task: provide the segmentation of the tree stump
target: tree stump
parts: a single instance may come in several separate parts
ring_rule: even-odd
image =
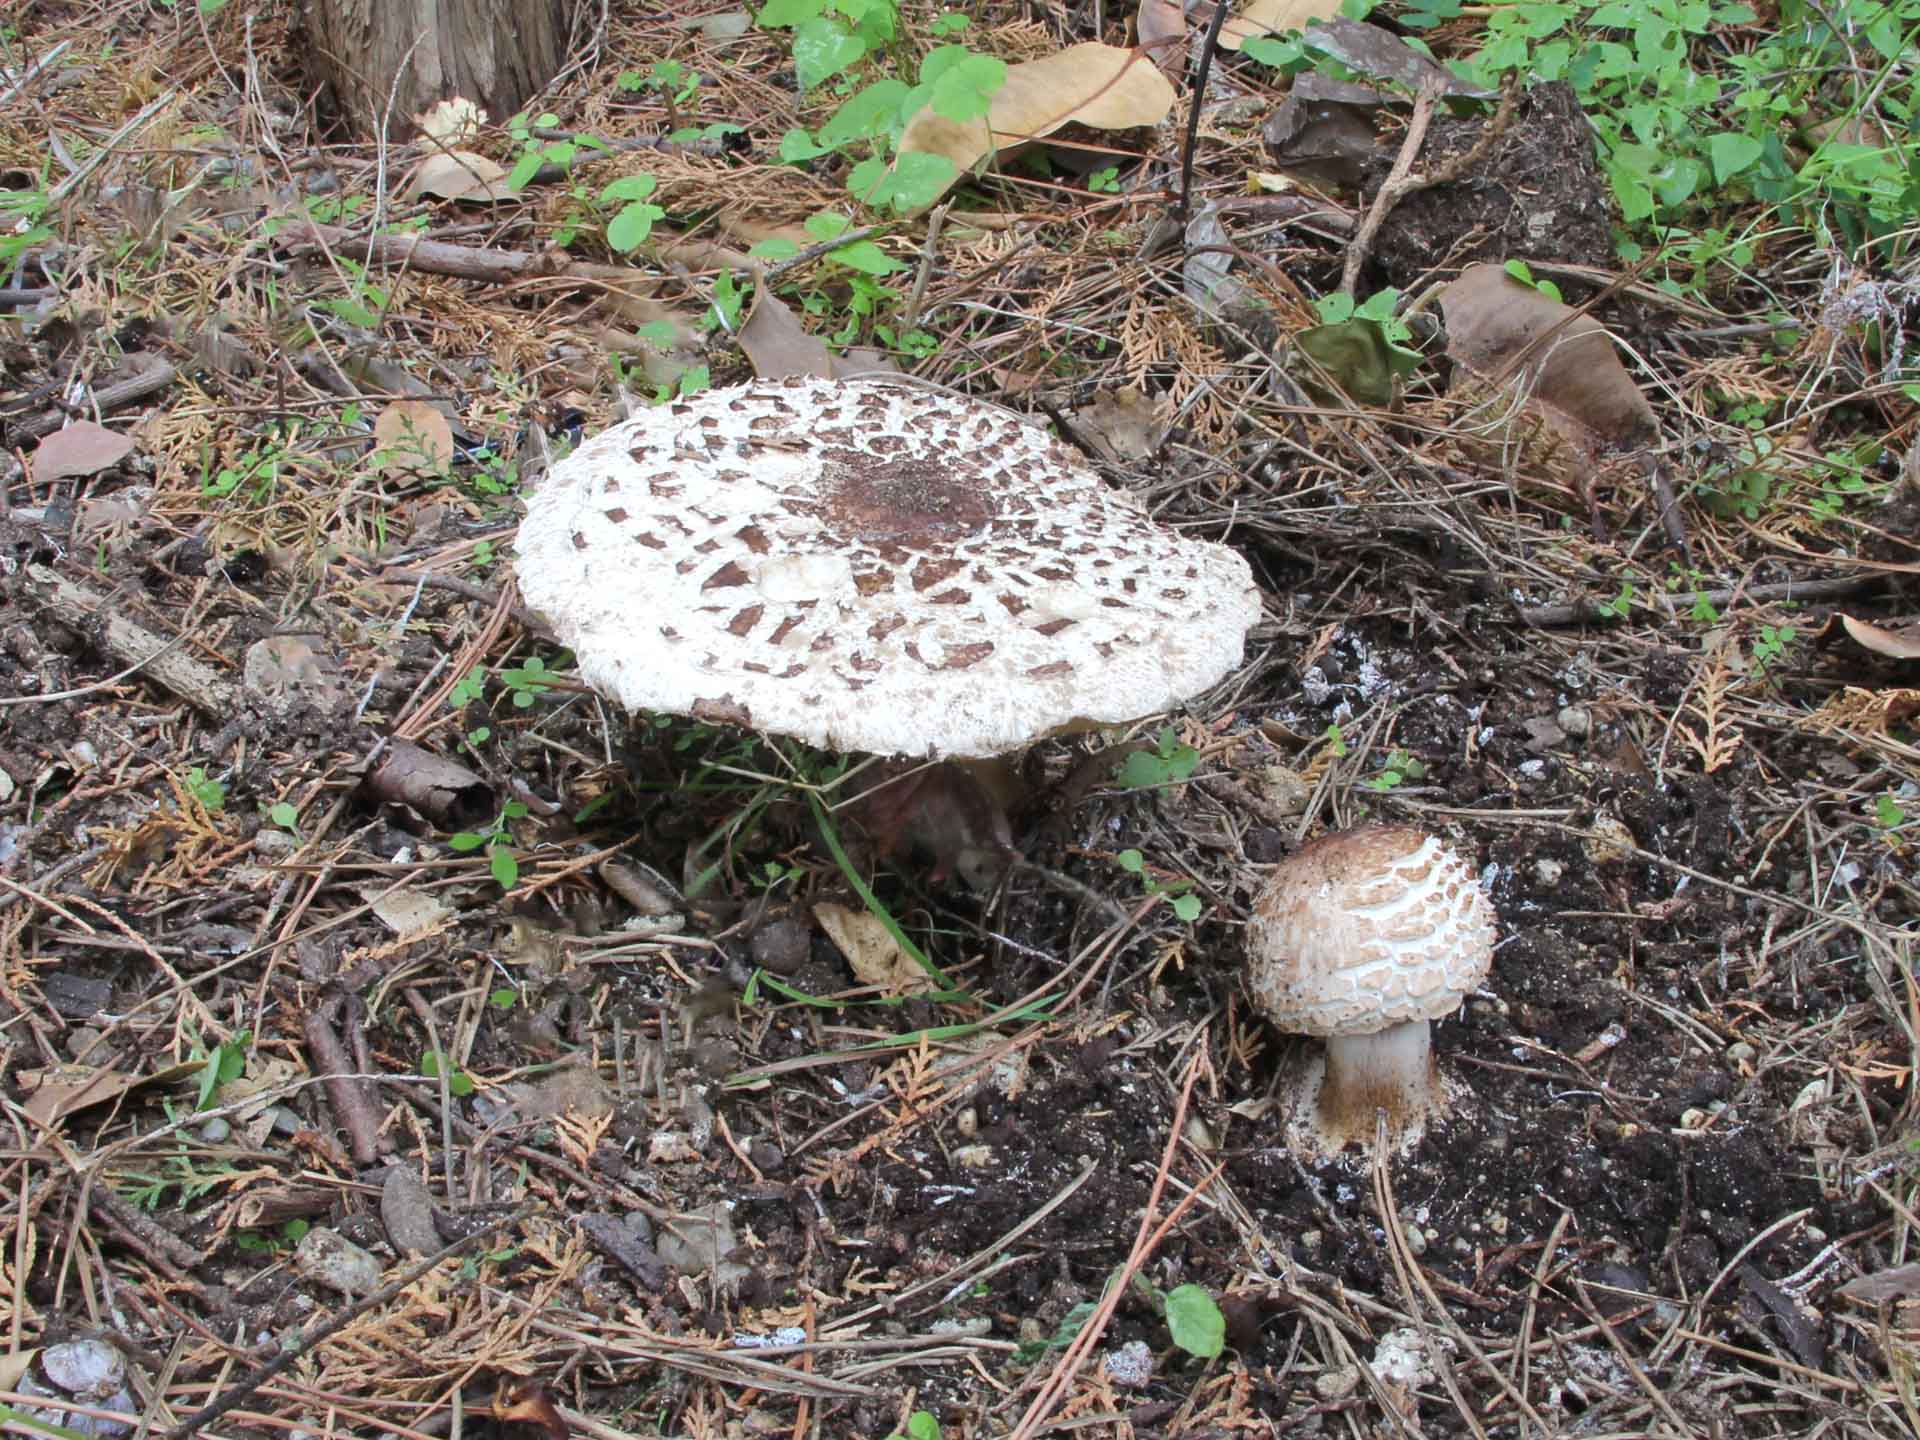
[[[390,136],[408,135],[411,117],[441,99],[460,95],[485,108],[494,121],[513,115],[559,71],[568,55],[574,7],[568,0],[307,0],[304,10],[312,77],[330,92],[343,122],[358,138],[372,138],[385,119]]]

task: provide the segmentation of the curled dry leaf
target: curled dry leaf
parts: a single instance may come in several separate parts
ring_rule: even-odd
[[[404,191],[408,198],[432,197],[449,200],[497,203],[514,198],[506,183],[509,171],[490,159],[469,150],[436,151],[420,163]]]
[[[1100,393],[1092,403],[1073,412],[1074,424],[1107,459],[1121,463],[1142,460],[1152,453],[1160,422],[1153,400],[1136,387],[1128,386],[1116,390]]]
[[[1009,66],[1003,86],[993,97],[987,117],[958,122],[939,115],[929,105],[908,121],[899,146],[900,153],[939,154],[954,163],[954,182],[989,155],[1045,137],[1071,122],[1109,131],[1158,124],[1172,109],[1175,91],[1166,78],[1139,50],[1086,42],[1043,58]]]
[[[1180,0],[1141,0],[1136,16],[1136,32],[1141,49],[1151,57],[1161,72],[1171,78],[1180,75],[1186,67],[1188,49],[1186,16]]]
[[[1488,391],[1501,439],[1518,442],[1524,451],[1535,437],[1512,433],[1521,416],[1540,421],[1560,444],[1543,449],[1527,463],[1547,479],[1559,458],[1571,460],[1570,486],[1591,504],[1596,472],[1604,460],[1630,452],[1644,452],[1658,440],[1658,423],[1648,402],[1619,359],[1612,336],[1599,322],[1514,279],[1501,266],[1472,265],[1440,294],[1448,332],[1447,353],[1465,374],[1455,378],[1457,392]]]
[[[374,433],[376,444],[374,459],[376,467],[390,474],[436,475],[443,472],[453,459],[454,447],[450,422],[432,403],[418,400],[400,400],[387,406],[375,422]]]
[[[1920,623],[1888,628],[1841,614],[1839,619],[1847,634],[1860,645],[1870,651],[1889,658],[1908,661],[1920,659]]]
[[[81,420],[53,433],[41,441],[32,458],[32,479],[38,484],[94,475],[116,464],[135,448],[131,439],[92,422]]]
[[[833,379],[834,361],[824,342],[806,330],[793,311],[764,284],[756,286],[752,310],[738,332],[738,341],[761,379],[780,379],[798,375]]]
[[[921,992],[932,988],[931,977],[911,956],[907,955],[878,916],[829,901],[814,906],[816,921],[848,961],[857,979],[890,995]]]

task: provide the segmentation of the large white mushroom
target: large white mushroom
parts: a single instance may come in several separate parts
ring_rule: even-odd
[[[666,403],[592,438],[554,467],[531,501],[517,541],[520,591],[575,654],[584,680],[632,710],[693,714],[844,751],[936,758],[996,756],[1063,729],[1133,720],[1181,704],[1236,666],[1260,603],[1246,561],[1228,547],[1187,538],[1149,518],[1043,433],[998,408],[890,379],[765,381]]]
[[[1254,1002],[1278,1029],[1325,1038],[1325,1053],[1306,1076],[1287,1126],[1288,1144],[1314,1158],[1337,1155],[1350,1144],[1372,1146],[1378,1115],[1384,1111],[1393,1148],[1408,1149],[1448,1104],[1431,1053],[1430,1022],[1454,1012],[1490,971],[1496,929],[1494,911],[1468,862],[1439,840],[1414,827],[1370,826],[1324,835],[1278,865],[1257,898],[1247,933],[1248,987]]]

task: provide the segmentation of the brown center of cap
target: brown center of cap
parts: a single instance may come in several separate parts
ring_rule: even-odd
[[[921,541],[951,542],[981,531],[992,517],[992,509],[977,472],[968,473],[966,466],[921,458],[890,459],[839,448],[825,450],[826,482],[824,489],[829,521],[843,531],[871,542],[891,541],[911,546]]]

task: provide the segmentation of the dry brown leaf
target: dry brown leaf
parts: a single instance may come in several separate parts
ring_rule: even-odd
[[[1218,44],[1220,50],[1238,52],[1247,39],[1294,30],[1305,30],[1313,21],[1334,18],[1340,14],[1342,0],[1252,0],[1223,24]],[[1211,10],[1196,12],[1196,24],[1203,12],[1210,21]]]
[[[41,440],[32,460],[32,479],[39,484],[94,475],[116,464],[134,449],[132,439],[92,422],[81,419]]]
[[[807,331],[790,308],[763,284],[757,287],[753,307],[738,333],[739,342],[760,379],[777,379],[793,376],[833,377],[833,359],[824,342]]]
[[[441,151],[428,157],[418,166],[404,192],[408,198],[431,197],[452,200],[498,203],[514,198],[506,183],[509,172],[493,160],[470,151]]]
[[[1072,418],[1076,427],[1110,460],[1122,463],[1142,460],[1152,453],[1160,422],[1154,402],[1137,387],[1127,386],[1118,390],[1099,394],[1092,403],[1072,413]]]
[[[866,910],[856,911],[834,902],[821,902],[813,908],[817,922],[849,962],[850,967],[861,982],[875,987],[889,995],[923,992],[932,988],[931,977],[897,942],[882,919]]]
[[[1872,652],[1890,658],[1902,660],[1920,659],[1920,623],[1891,628],[1883,627],[1842,614],[1838,617],[1847,634],[1860,645]]]
[[[1183,6],[1176,0],[1141,0],[1136,16],[1136,32],[1139,45],[1153,60],[1162,73],[1173,79],[1184,72],[1188,56],[1187,22]]]
[[[425,477],[442,473],[452,460],[454,448],[450,422],[431,402],[401,399],[388,405],[374,423],[375,444],[374,463],[382,471],[395,475],[410,474]]]
[[[962,122],[937,115],[930,106],[911,118],[902,135],[900,152],[943,154],[955,167],[955,182],[987,156],[1043,137],[1072,122],[1100,129],[1123,129],[1160,123],[1173,107],[1174,89],[1165,76],[1138,51],[1089,41],[1037,60],[1009,66],[1003,86],[993,97],[988,117]]]
[[[1499,386],[1545,417],[1549,424],[1593,464],[1602,457],[1653,443],[1659,429],[1650,405],[1620,360],[1610,333],[1597,321],[1514,279],[1496,264],[1473,265],[1442,292],[1450,358],[1483,383]]]

